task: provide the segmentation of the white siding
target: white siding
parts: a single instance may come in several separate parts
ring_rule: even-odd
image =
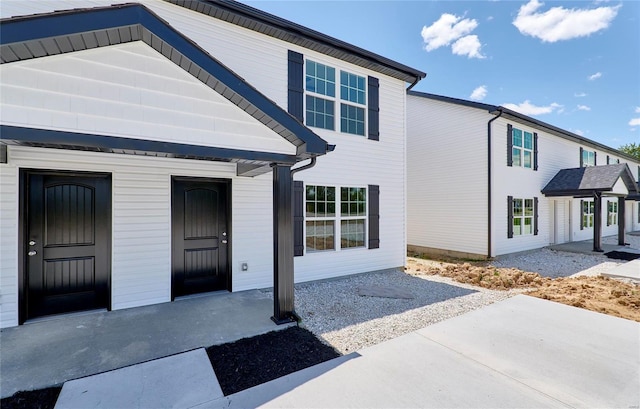
[[[66,131],[94,133],[143,139],[227,148],[256,150],[289,154],[296,154],[294,146],[166,58],[142,42],[130,43],[2,65],[0,71],[3,80],[0,87],[1,103],[1,119],[4,124]]]
[[[543,247],[554,241],[554,236],[550,220],[553,216],[553,200],[568,200],[571,198],[545,198],[540,192],[546,185],[561,169],[580,167],[580,147],[596,152],[597,165],[605,165],[607,152],[561,138],[539,129],[500,118],[494,122],[493,164],[494,174],[493,205],[495,255],[504,254]],[[507,239],[507,203],[506,198],[510,195],[516,197],[539,197],[539,236],[524,236]],[[511,124],[515,127],[538,134],[538,154],[539,171],[518,167],[506,167],[507,124]],[[571,231],[564,237],[564,241],[576,241],[593,239],[593,229],[580,229],[580,199],[572,199],[571,204],[571,214],[565,217],[571,217]],[[617,235],[617,225],[607,226],[607,197],[602,200],[603,236]],[[632,170],[638,163],[622,160],[621,163],[627,163]],[[615,197],[608,200],[617,200]]]
[[[3,166],[0,181],[2,189],[2,238],[0,242],[2,283],[2,326],[17,325],[17,199],[18,185],[17,170],[21,168],[108,172],[112,174],[112,309],[118,309],[169,301],[171,277],[171,214],[170,191],[171,176],[186,176],[224,178],[232,180],[231,262],[234,291],[272,286],[272,215],[271,176],[267,175],[255,178],[235,177],[235,165],[219,162],[197,161],[133,156],[10,146],[10,163]],[[248,262],[249,271],[240,271],[240,262]]]
[[[456,251],[481,255],[487,254],[487,121],[493,117],[485,111],[408,95],[408,139],[407,146],[408,224],[407,229],[409,245]]]
[[[18,252],[18,176],[16,168],[7,164],[0,164],[0,290],[0,328],[18,325],[18,276],[17,272]],[[12,157],[12,151],[9,150],[8,154],[10,162]]]

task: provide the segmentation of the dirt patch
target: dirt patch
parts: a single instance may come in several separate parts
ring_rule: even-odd
[[[409,257],[407,264],[406,273],[413,275],[437,275],[450,278],[455,281],[494,290],[507,290],[520,289],[526,294],[540,298],[640,322],[640,285],[600,276],[596,277],[581,276],[577,277],[553,278],[542,277],[538,273],[528,272],[513,268],[498,268],[481,263],[455,262],[443,262],[419,259]]]

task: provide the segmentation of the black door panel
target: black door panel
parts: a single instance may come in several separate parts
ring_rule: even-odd
[[[38,173],[34,172],[27,175],[26,203],[28,207],[26,235],[26,281],[27,319],[52,314],[108,307],[108,286],[110,271],[110,216],[111,184],[110,175]]]
[[[190,294],[228,289],[229,279],[227,259],[227,244],[228,240],[227,221],[227,197],[228,183],[202,179],[173,178],[172,195],[172,298]]]

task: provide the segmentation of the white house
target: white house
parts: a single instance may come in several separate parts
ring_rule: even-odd
[[[640,230],[640,203],[637,196],[640,162],[622,152],[502,107],[419,92],[410,91],[408,97],[407,129],[408,243],[409,250],[477,258],[485,258],[567,242],[594,239],[594,249],[599,250],[601,236],[618,234],[620,241],[624,242],[624,232]]]
[[[0,327],[10,327],[39,316],[89,309],[119,309],[172,301],[176,297],[206,291],[237,291],[274,286],[274,320],[281,323],[295,318],[292,283],[403,266],[406,248],[405,214],[406,88],[423,78],[425,73],[234,1],[143,1],[112,6],[113,0],[62,0],[58,1],[3,1],[1,9],[0,122]]]

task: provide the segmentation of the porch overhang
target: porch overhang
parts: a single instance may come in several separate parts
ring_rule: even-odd
[[[220,62],[191,40],[176,30],[146,7],[139,4],[125,4],[106,7],[88,8],[9,18],[0,20],[0,59],[3,64],[137,41],[142,41],[213,90],[221,95],[296,147],[295,162],[324,154],[330,150],[327,142]],[[192,148],[201,152],[201,147]],[[91,149],[91,146],[81,147]]]
[[[615,164],[610,165],[565,169],[560,170],[541,191],[547,197],[556,197],[593,198],[594,204],[593,241],[593,251],[602,253],[602,196],[618,197],[618,239],[619,245],[624,245],[624,230],[625,210],[624,201],[628,196],[638,194],[638,187],[627,164]]]
[[[593,197],[593,195],[600,195],[626,197],[630,195],[638,194],[638,187],[627,164],[614,164],[610,165],[565,169],[560,170],[542,190],[541,193],[548,197],[557,197],[561,196],[570,197]]]

